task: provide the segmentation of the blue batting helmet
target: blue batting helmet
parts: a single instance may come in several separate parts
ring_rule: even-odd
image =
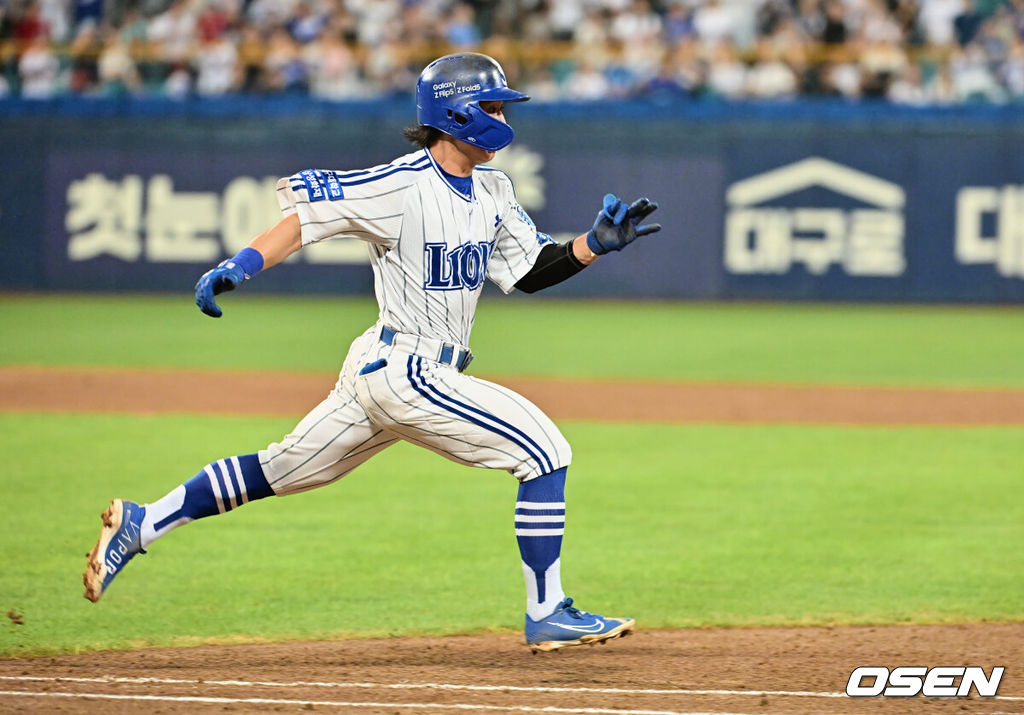
[[[516,102],[529,100],[529,96],[509,88],[501,67],[493,58],[477,53],[462,53],[442,57],[429,64],[422,72],[417,82],[416,91],[417,119],[420,125],[433,127],[451,136],[489,151],[496,151],[506,146],[513,140],[514,133],[511,127],[487,114],[479,105],[482,101]]]

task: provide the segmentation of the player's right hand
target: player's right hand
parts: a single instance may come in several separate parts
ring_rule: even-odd
[[[230,259],[222,262],[216,267],[207,272],[200,278],[195,287],[195,300],[197,305],[203,313],[212,317],[222,317],[222,311],[216,303],[214,296],[234,289],[247,278],[242,268]]]
[[[657,232],[662,228],[660,224],[639,225],[641,221],[658,208],[658,204],[645,197],[637,200],[628,206],[613,194],[606,194],[603,201],[603,208],[597,215],[593,228],[587,235],[587,245],[593,253],[600,255],[613,251],[619,251],[638,237]]]

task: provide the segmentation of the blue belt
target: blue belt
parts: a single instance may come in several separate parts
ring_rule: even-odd
[[[473,359],[472,353],[468,350],[459,348],[457,355],[455,345],[441,342],[440,347],[436,354],[428,354],[416,353],[422,357],[454,367],[461,372],[465,370]],[[398,332],[383,325],[380,336],[381,341],[390,346],[394,345]],[[423,339],[423,342],[435,343],[439,341]]]

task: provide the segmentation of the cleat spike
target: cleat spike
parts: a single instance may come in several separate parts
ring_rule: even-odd
[[[136,503],[115,499],[101,515],[103,527],[95,546],[87,555],[88,563],[83,575],[84,597],[95,603],[99,601],[107,587],[114,577],[136,554],[145,553],[141,546],[140,538],[141,522],[146,510]]]

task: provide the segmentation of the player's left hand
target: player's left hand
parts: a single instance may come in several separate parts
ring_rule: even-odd
[[[628,206],[613,194],[606,194],[603,201],[603,208],[598,214],[592,229],[587,235],[587,246],[596,254],[600,255],[613,251],[619,251],[638,237],[658,232],[662,227],[659,223],[640,225],[640,222],[658,208],[658,204],[645,197],[638,199]]]
[[[200,278],[195,287],[195,302],[203,313],[212,317],[222,317],[222,311],[216,303],[214,296],[234,289],[246,279],[245,271],[236,263],[230,259],[221,262],[218,266],[208,271]]]

